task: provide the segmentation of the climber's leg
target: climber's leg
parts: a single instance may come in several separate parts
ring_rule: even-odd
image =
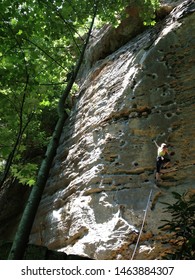
[[[160,179],[160,171],[163,163],[161,157],[157,157],[156,166],[156,180],[159,181]]]
[[[160,179],[160,173],[158,172],[156,172],[156,178],[155,176],[156,181],[159,181]]]
[[[164,158],[163,162],[162,163],[163,168],[164,168],[170,164],[170,159]]]

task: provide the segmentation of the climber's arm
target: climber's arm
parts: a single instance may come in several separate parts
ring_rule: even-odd
[[[154,139],[153,141],[155,144],[158,149],[159,147],[156,141]]]

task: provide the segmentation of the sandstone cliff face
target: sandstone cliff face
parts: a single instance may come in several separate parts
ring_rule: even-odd
[[[135,259],[158,259],[165,249],[160,241],[163,234],[157,227],[162,224],[160,220],[164,218],[163,207],[160,201],[173,202],[171,191],[183,192],[194,188],[195,174],[195,131],[194,120],[195,116],[194,105],[195,98],[194,65],[195,50],[194,45],[195,24],[194,7],[193,1],[187,1],[172,11],[170,15],[154,27],[148,29],[110,55],[96,63],[91,69],[80,89],[75,106],[65,126],[61,141],[36,218],[31,235],[31,243],[46,246],[50,249],[63,251],[69,254],[83,255],[96,259],[130,259],[134,250],[137,237],[140,230],[148,201],[149,205],[143,232],[135,255]],[[157,185],[154,178],[155,168],[156,148],[151,139],[155,139],[158,143],[167,142],[171,153],[172,172],[162,175],[162,182]]]

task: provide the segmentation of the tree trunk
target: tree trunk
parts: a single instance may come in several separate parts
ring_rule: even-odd
[[[97,6],[95,4],[93,18],[89,29],[86,41],[84,45],[78,61],[74,69],[73,75],[69,81],[65,90],[60,99],[58,108],[59,118],[57,123],[51,140],[47,148],[47,151],[43,160],[37,177],[37,181],[35,186],[33,187],[19,225],[16,234],[9,254],[8,259],[12,260],[21,259],[23,258],[28,241],[31,230],[35,217],[41,198],[46,182],[48,177],[52,162],[56,153],[60,137],[62,132],[66,117],[65,110],[65,102],[70,92],[75,81],[83,60],[85,51],[88,44],[91,33],[96,15],[97,10]]]

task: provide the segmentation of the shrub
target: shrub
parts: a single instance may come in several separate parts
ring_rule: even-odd
[[[166,206],[164,212],[170,213],[172,217],[171,220],[161,220],[166,223],[159,227],[159,228],[171,233],[175,240],[172,253],[168,253],[165,257],[166,259],[179,260],[190,260],[195,259],[195,193],[189,191],[182,194],[182,195],[176,192],[171,192],[176,200],[175,204],[170,204],[165,202],[161,202]]]

